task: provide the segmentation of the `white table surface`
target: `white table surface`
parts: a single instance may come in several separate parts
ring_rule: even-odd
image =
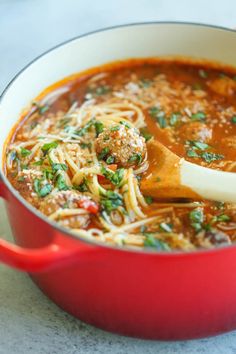
[[[236,0],[200,0],[196,1],[188,0],[98,0],[0,0],[0,93],[11,79],[19,70],[36,56],[53,46],[70,38],[92,30],[117,24],[145,21],[163,20],[189,21],[214,24],[230,27],[236,26]],[[0,265],[0,354],[40,354],[111,353],[115,354],[132,353],[207,353],[212,354],[225,353],[236,353],[236,331],[213,338],[192,341],[170,342],[148,341],[140,340],[113,335],[87,325],[60,310],[42,294],[32,282],[27,275]],[[2,201],[0,204],[0,235],[9,240],[12,238]]]

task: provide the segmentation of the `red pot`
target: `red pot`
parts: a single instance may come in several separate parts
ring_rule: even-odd
[[[76,237],[67,230],[48,220],[33,208],[15,191],[1,171],[0,194],[5,200],[9,218],[17,246],[0,239],[0,261],[23,271],[29,272],[36,283],[48,297],[66,311],[86,322],[109,331],[131,336],[156,339],[183,339],[209,336],[236,329],[236,246],[210,250],[184,253],[164,253],[127,250],[89,242],[80,237]],[[71,41],[52,50],[35,61],[14,79],[3,95],[0,108],[1,126],[1,142],[5,139],[24,106],[45,87],[57,80],[71,73],[115,59],[172,54],[195,55],[209,59],[217,59],[229,64],[236,62],[236,34],[232,31],[220,28],[200,25],[171,23],[156,23],[154,24],[141,24],[119,27],[91,34]],[[223,48],[218,52],[219,42]]]

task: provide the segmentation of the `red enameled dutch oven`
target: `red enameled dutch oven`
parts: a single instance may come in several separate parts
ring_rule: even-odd
[[[236,246],[183,253],[178,252],[166,253],[122,249],[90,242],[80,237],[76,237],[67,230],[48,220],[22,199],[9,183],[1,168],[0,194],[5,201],[10,222],[17,246],[0,239],[0,261],[19,270],[29,272],[35,282],[49,298],[66,311],[86,322],[106,330],[125,335],[153,339],[185,339],[209,336],[236,329]],[[110,61],[128,58],[174,55],[188,56],[223,62],[232,65],[236,64],[236,32],[227,29],[203,25],[183,23],[148,23],[122,26],[95,32],[74,39],[55,48],[38,58],[17,75],[2,95],[0,109],[0,137],[1,145],[0,158],[2,159],[4,141],[19,117],[24,107],[46,87],[69,75]]]

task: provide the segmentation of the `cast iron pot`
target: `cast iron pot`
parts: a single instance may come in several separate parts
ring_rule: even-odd
[[[80,237],[76,237],[67,230],[48,220],[26,202],[10,184],[1,168],[0,196],[4,198],[10,222],[17,246],[0,239],[0,261],[8,265],[29,273],[35,282],[49,298],[66,311],[86,322],[106,330],[125,335],[153,339],[183,339],[209,336],[236,329],[236,246],[183,253],[178,252],[166,253],[122,249],[87,241]],[[146,23],[122,26],[95,32],[76,38],[53,49],[41,56],[24,69],[8,86],[2,96],[0,107],[0,137],[1,145],[0,158],[2,159],[4,142],[11,129],[18,119],[23,108],[46,87],[73,73],[111,61],[128,58],[179,55],[210,59],[232,65],[236,64],[236,33],[232,30],[204,25],[181,23]]]

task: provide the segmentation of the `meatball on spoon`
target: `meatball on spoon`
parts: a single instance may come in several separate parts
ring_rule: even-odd
[[[236,173],[225,172],[203,167],[189,162],[175,154],[156,140],[152,140],[147,145],[148,153],[149,167],[142,179],[141,184],[141,189],[144,194],[157,198],[176,198],[205,199],[236,203]]]

